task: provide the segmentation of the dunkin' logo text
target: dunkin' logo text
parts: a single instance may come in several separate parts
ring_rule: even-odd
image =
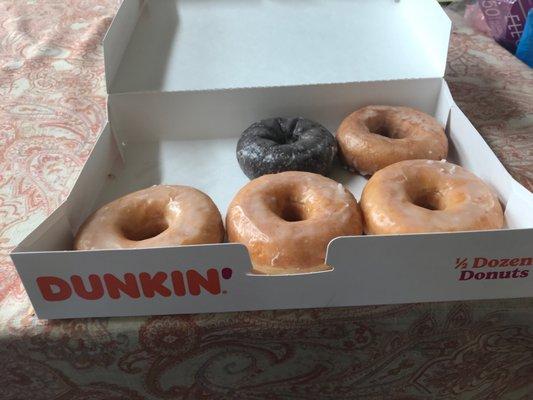
[[[218,295],[227,291],[221,289],[221,278],[227,280],[231,278],[233,272],[231,268],[223,268],[219,271],[213,267],[206,271],[205,275],[193,269],[185,271],[157,272],[151,274],[144,271],[138,274],[126,273],[119,276],[111,273],[99,274],[91,274],[85,279],[78,275],[73,275],[67,279],[54,276],[43,276],[36,278],[36,283],[43,298],[48,301],[63,301],[75,296],[87,300],[96,300],[108,297],[112,299],[129,298],[137,299],[141,297],[152,298],[156,296],[167,297],[176,296],[181,297],[187,295],[197,296],[203,294]]]

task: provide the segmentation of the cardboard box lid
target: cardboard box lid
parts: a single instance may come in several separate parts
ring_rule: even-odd
[[[104,41],[108,93],[117,93],[151,91],[163,92],[280,86],[443,77],[444,75],[451,23],[438,3],[433,0],[322,0],[302,1],[266,0],[125,0],[120,9]]]

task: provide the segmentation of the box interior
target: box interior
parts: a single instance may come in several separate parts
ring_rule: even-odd
[[[106,58],[113,58],[113,64],[121,62],[115,55],[123,53],[121,64],[111,68],[107,77],[110,93],[149,91],[157,92],[297,85],[326,83],[442,77],[444,73],[451,23],[437,2],[424,0],[330,0],[298,1],[297,8],[292,1],[261,0],[146,0],[141,11],[136,9],[144,4],[128,4],[123,13],[128,15],[130,21],[117,21],[106,41],[117,45],[106,51]],[[133,28],[129,44],[119,42]],[[136,26],[129,25],[134,15],[139,15]]]
[[[262,109],[265,113],[262,117],[290,114],[303,116],[322,122],[333,134],[344,117],[357,108],[370,104],[400,104],[417,108],[434,116],[446,129],[451,142],[448,161],[463,165],[479,175],[495,189],[505,206],[509,196],[511,179],[485,143],[476,134],[482,145],[470,143],[480,150],[474,155],[468,147],[471,139],[464,137],[459,141],[457,137],[466,128],[458,122],[451,120],[453,101],[442,79],[408,81],[352,84],[347,93],[345,85],[335,86],[304,87],[307,101],[298,103],[285,93],[285,88],[273,88],[278,95],[267,96],[268,102],[258,93],[251,99],[247,91],[232,91],[230,98],[225,100],[241,111],[237,114],[228,113],[225,118],[222,103],[214,102],[208,114],[222,113],[196,123],[184,121],[187,111],[183,112],[181,107],[175,107],[177,111],[168,116],[176,128],[169,130],[156,128],[157,123],[146,122],[154,128],[144,130],[140,123],[122,110],[115,110],[117,115],[114,126],[119,127],[117,132],[125,160],[118,159],[96,203],[97,207],[133,191],[157,184],[176,184],[194,186],[211,196],[224,216],[232,197],[249,181],[238,165],[235,153],[237,141],[241,131],[253,122],[261,118]],[[359,199],[368,178],[361,175],[348,172],[337,161],[330,177],[344,184]],[[509,228],[528,228],[528,220],[514,220]],[[180,98],[180,93],[174,93],[164,101],[172,107],[173,100]],[[134,107],[129,101],[119,107]],[[487,164],[496,164],[492,170]],[[210,107],[207,101],[203,107]]]
[[[226,91],[219,96],[210,92],[155,94],[123,95],[113,96],[110,100],[110,115],[113,128],[121,144],[125,162],[118,161],[97,202],[98,206],[130,192],[157,184],[180,184],[196,187],[211,196],[224,216],[231,199],[249,180],[240,169],[236,157],[236,145],[241,132],[254,122],[264,118],[279,116],[302,116],[321,123],[334,133],[343,118],[356,109],[369,104],[391,104],[411,106],[436,116],[442,125],[446,125],[451,103],[444,97],[440,97],[442,79],[419,80],[294,87],[262,88]],[[345,184],[358,199],[368,178],[348,172],[337,163],[329,177]],[[455,157],[452,147],[451,156]]]
[[[505,209],[507,228],[532,228],[533,221],[528,211],[533,203],[531,194],[516,184],[486,144],[455,105],[443,79],[416,80],[328,85],[231,90],[220,94],[204,92],[179,92],[164,94],[113,95],[110,99],[110,113],[114,135],[103,136],[97,145],[68,200],[68,206],[64,211],[69,222],[48,224],[62,233],[36,235],[23,247],[27,251],[71,250],[73,236],[86,217],[100,206],[121,196],[156,184],[175,184],[192,186],[205,192],[214,200],[223,217],[232,198],[249,180],[241,170],[236,159],[236,144],[241,132],[252,123],[262,118],[284,115],[303,116],[323,123],[333,134],[344,117],[357,108],[370,104],[388,104],[414,107],[434,116],[446,129],[450,147],[447,160],[465,167],[485,180],[497,193]],[[348,172],[337,162],[329,176],[345,185],[359,199],[368,179],[364,176]],[[201,104],[205,112],[204,119],[198,112],[197,104]],[[520,196],[515,195],[518,189]]]

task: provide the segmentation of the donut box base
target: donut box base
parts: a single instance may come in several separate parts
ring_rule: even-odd
[[[21,243],[11,256],[39,318],[168,314],[365,305],[456,300],[533,297],[533,194],[514,181],[454,102],[443,78],[450,24],[437,4],[426,0],[322,1],[304,3],[278,2],[216,2],[127,0],[121,7],[104,43],[110,119],[66,201]],[[209,194],[224,215],[232,196],[248,181],[235,160],[235,146],[239,133],[255,120],[280,115],[300,115],[320,122],[334,132],[344,116],[358,107],[370,104],[409,105],[433,115],[444,125],[450,140],[450,160],[474,172],[494,188],[505,208],[506,229],[497,231],[387,236],[338,237],[328,245],[327,262],[333,270],[317,273],[280,276],[250,275],[251,263],[245,247],[236,243],[131,250],[71,251],[73,236],[84,219],[100,205],[119,196],[158,183],[192,185]],[[366,179],[337,167],[330,176],[346,185],[359,199]],[[336,29],[322,29],[325,22],[335,19]],[[287,61],[280,67],[270,59],[275,49],[276,59]],[[265,21],[277,21],[274,33]],[[364,34],[374,28],[373,35]]]

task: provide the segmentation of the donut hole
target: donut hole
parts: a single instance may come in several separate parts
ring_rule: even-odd
[[[442,202],[441,198],[435,190],[431,192],[419,193],[412,197],[412,201],[416,206],[433,211],[441,210],[444,208]]]
[[[272,202],[270,207],[271,211],[281,219],[287,222],[297,222],[306,220],[310,218],[310,212],[306,204],[301,198],[301,194],[297,193],[291,193],[293,194],[288,194],[277,197],[274,202]]]
[[[295,131],[300,119],[298,118],[276,118],[272,119],[260,121],[263,128],[259,136],[259,137],[277,145],[289,145],[299,141],[299,135]]]
[[[300,139],[299,138],[291,132],[279,131],[276,135],[272,135],[269,139],[271,140],[278,145],[284,145],[291,144],[296,142]]]
[[[372,129],[371,130],[372,133],[382,136],[391,138],[391,133],[387,125],[383,124],[381,125],[379,125]]]
[[[307,219],[307,213],[305,209],[299,203],[291,202],[286,202],[283,206],[279,215],[282,219],[288,222],[295,222],[302,221]]]
[[[298,139],[288,135],[287,136],[281,137],[277,137],[274,141],[276,144],[281,145],[291,144],[297,141],[297,140]]]
[[[378,114],[378,115],[365,119],[365,125],[371,133],[390,138],[395,138],[398,136],[393,131],[388,123],[384,115]]]
[[[140,241],[149,239],[158,236],[169,228],[169,226],[165,216],[165,209],[148,203],[143,206],[136,208],[134,212],[127,212],[123,219],[122,227],[122,232],[125,238],[132,241]]]

